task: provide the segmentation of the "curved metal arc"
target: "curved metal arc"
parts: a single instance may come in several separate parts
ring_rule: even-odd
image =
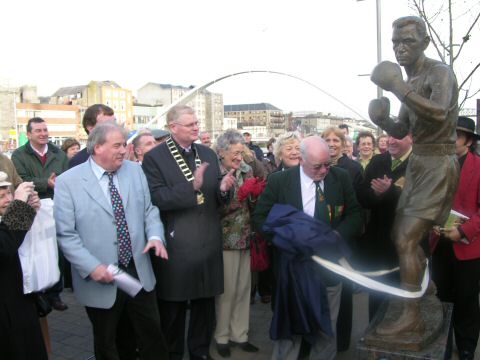
[[[147,123],[144,127],[147,127],[152,124],[156,122],[168,112],[172,108],[177,105],[183,104],[189,101],[192,96],[198,92],[201,91],[214,84],[225,79],[235,76],[252,73],[268,73],[280,75],[292,78],[303,82],[313,87],[321,92],[344,106],[358,116],[363,120],[368,120],[364,118],[361,114],[349,106],[342,101],[331,94],[322,89],[318,86],[308,81],[297,76],[281,72],[268,70],[250,70],[248,71],[243,71],[226,75],[196,87],[192,89],[186,93],[180,98],[175,102],[162,109],[162,113],[158,114]],[[131,143],[138,134],[138,130],[130,139],[128,139],[127,143]]]

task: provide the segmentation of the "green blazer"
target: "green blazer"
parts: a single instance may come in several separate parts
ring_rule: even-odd
[[[335,230],[349,243],[357,236],[361,233],[363,224],[361,208],[356,198],[350,177],[347,171],[343,169],[335,167],[331,167],[324,181],[324,191],[325,197],[330,209],[330,225]],[[258,199],[253,216],[253,221],[255,229],[261,232],[262,227],[270,211],[274,204],[287,204],[303,211],[300,176],[300,167],[296,166],[287,170],[274,173],[268,177],[268,183],[264,191]]]

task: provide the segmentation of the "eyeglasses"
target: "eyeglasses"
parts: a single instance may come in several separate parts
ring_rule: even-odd
[[[196,122],[191,123],[187,124],[183,124],[178,122],[172,122],[175,124],[191,129],[195,127],[198,127],[199,126],[199,122],[198,121]]]
[[[311,168],[316,171],[321,170],[323,168],[325,168],[327,170],[331,167],[331,163],[330,161],[328,162],[312,165],[310,165]]]

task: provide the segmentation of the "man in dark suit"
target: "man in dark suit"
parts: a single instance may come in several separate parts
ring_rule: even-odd
[[[85,112],[82,120],[82,124],[87,135],[94,129],[96,125],[104,122],[111,121],[115,121],[114,111],[109,107],[105,105],[101,104],[94,104],[87,108]],[[87,161],[90,155],[87,150],[87,148],[84,148],[75,155],[69,162],[69,168],[71,168]]]
[[[361,209],[356,199],[349,174],[345,170],[335,167],[331,167],[329,149],[327,143],[318,136],[312,136],[303,140],[301,144],[301,156],[300,165],[281,172],[271,174],[266,188],[258,200],[253,218],[256,229],[260,230],[274,204],[288,204],[327,224],[346,240],[350,240],[360,232],[362,223]],[[322,280],[318,285],[325,284],[330,308],[330,316],[333,332],[336,327],[341,291],[341,283],[338,277],[325,271]],[[320,331],[316,336],[311,350],[310,359],[334,359],[336,355],[336,337],[330,337]],[[294,336],[293,339],[282,339],[275,342],[272,359],[297,359],[301,342],[301,336]],[[279,277],[278,282],[283,282]]]
[[[358,251],[358,260],[366,270],[390,269],[398,266],[398,257],[391,234],[398,201],[404,184],[406,170],[412,147],[412,139],[410,134],[399,140],[388,136],[388,149],[386,153],[374,156],[365,171],[365,177],[361,189],[357,193],[359,201],[363,208],[370,210],[369,220],[366,229],[359,242]],[[371,320],[386,295],[379,293],[371,292],[369,298],[369,316]],[[388,282],[399,281],[398,273],[394,273],[381,280]]]
[[[142,165],[148,181],[153,203],[159,207],[165,227],[165,236],[169,253],[169,262],[154,260],[153,264],[157,280],[157,293],[163,328],[166,335],[171,360],[183,359],[186,315],[187,305],[190,301],[190,320],[187,343],[191,359],[210,359],[209,347],[213,333],[215,320],[215,296],[223,293],[223,264],[221,227],[217,207],[229,199],[229,190],[235,182],[232,171],[221,178],[217,157],[213,150],[203,145],[194,143],[198,139],[199,125],[193,109],[183,105],[174,107],[167,113],[167,122],[172,136],[164,143],[160,144],[145,155]]]

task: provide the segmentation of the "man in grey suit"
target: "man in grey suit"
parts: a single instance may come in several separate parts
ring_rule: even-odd
[[[140,166],[136,163],[124,160],[126,149],[126,131],[114,123],[106,123],[96,126],[89,136],[87,148],[91,155],[90,159],[59,176],[56,183],[55,214],[58,241],[66,257],[72,265],[72,278],[76,297],[86,308],[87,314],[92,324],[94,337],[94,347],[96,359],[120,359],[115,339],[120,317],[124,309],[129,313],[138,341],[142,359],[169,359],[160,324],[160,319],[154,290],[155,280],[149,255],[151,249],[157,256],[167,261],[168,257],[164,244],[164,230],[157,208],[152,205],[146,179]],[[142,288],[138,294],[132,298],[117,287],[113,275],[107,268],[111,263],[140,281]]]

